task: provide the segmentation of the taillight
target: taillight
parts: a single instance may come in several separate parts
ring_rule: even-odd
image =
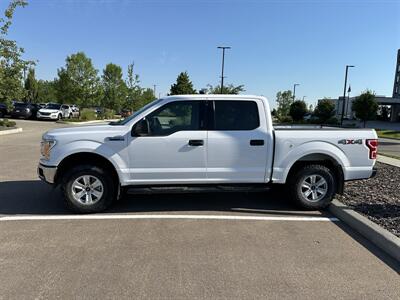
[[[376,139],[367,139],[366,142],[366,144],[369,149],[369,158],[372,159],[376,159],[377,155],[378,145],[378,140]]]

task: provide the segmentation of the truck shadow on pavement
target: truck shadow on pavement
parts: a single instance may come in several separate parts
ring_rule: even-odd
[[[223,212],[257,214],[284,215],[317,216],[328,215],[326,212],[310,211],[303,211],[292,204],[278,189],[277,191],[250,193],[235,193],[231,192],[223,193],[171,194],[151,194],[125,195],[104,213],[124,213],[147,212]],[[65,208],[62,194],[59,188],[56,189],[51,186],[40,181],[8,181],[4,182],[0,182],[0,215],[31,214],[49,215],[52,214],[71,214],[71,212]]]
[[[331,216],[326,212],[298,210],[287,197],[283,196],[280,189],[262,193],[210,193],[188,194],[160,194],[138,195],[126,195],[104,213],[134,213],[145,212],[154,213],[171,212],[212,213],[210,214],[227,213],[236,214],[240,213],[251,214],[259,214],[289,216]],[[58,215],[73,214],[64,207],[62,192],[40,181],[7,181],[0,183],[0,216],[19,215]],[[399,265],[370,242],[365,239],[341,222],[333,223],[399,274],[400,270]]]

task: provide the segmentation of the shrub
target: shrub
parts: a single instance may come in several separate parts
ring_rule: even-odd
[[[289,114],[292,118],[293,120],[297,122],[303,119],[304,116],[307,112],[307,106],[305,102],[306,101],[298,100],[296,101],[294,101],[290,106]]]
[[[329,118],[326,122],[326,124],[333,125],[337,125],[339,124],[339,120],[335,117],[333,117]]]
[[[97,116],[99,120],[100,119],[113,119],[115,116],[115,111],[111,109],[104,109],[104,111]]]
[[[96,112],[94,110],[85,108],[86,109],[82,109],[80,113],[80,120],[85,121],[96,120]]]
[[[279,116],[278,119],[279,123],[292,123],[293,121],[292,117],[290,116]]]
[[[319,123],[325,123],[333,117],[335,113],[335,104],[331,101],[333,100],[326,99],[319,101],[314,111],[314,115],[318,118]]]
[[[0,126],[5,127],[15,127],[16,125],[17,124],[13,121],[9,121],[8,119],[5,119],[1,120],[0,118]]]

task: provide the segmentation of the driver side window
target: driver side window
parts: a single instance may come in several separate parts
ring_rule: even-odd
[[[164,136],[172,134],[178,131],[200,130],[200,101],[178,101],[169,103],[145,117],[149,127],[149,136]]]

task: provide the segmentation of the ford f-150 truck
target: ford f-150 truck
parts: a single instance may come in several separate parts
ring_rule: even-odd
[[[336,193],[342,193],[344,181],[371,178],[375,173],[374,166],[377,154],[377,135],[373,129],[348,129],[328,127],[287,126],[273,127],[268,101],[264,97],[237,95],[181,95],[155,100],[124,120],[103,125],[56,129],[48,131],[43,136],[38,174],[42,180],[55,185],[61,185],[67,205],[76,211],[86,213],[103,211],[124,192],[179,191],[201,191],[208,190],[231,191],[268,189],[274,184],[286,184],[293,200],[306,209],[322,209],[328,205]]]

